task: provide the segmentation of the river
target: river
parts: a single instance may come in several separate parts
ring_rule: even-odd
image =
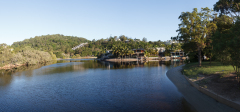
[[[59,60],[55,63],[43,66],[28,67],[22,68],[22,71],[8,72],[0,72],[0,111],[79,111],[83,112],[88,111],[90,112],[95,111],[141,111],[189,112],[193,111],[191,105],[184,99],[182,95],[177,89],[174,84],[170,81],[166,75],[166,72],[172,67],[181,65],[183,63],[178,61],[166,62],[150,62],[142,64],[138,63],[116,63],[98,62],[91,59],[71,59],[69,60]]]

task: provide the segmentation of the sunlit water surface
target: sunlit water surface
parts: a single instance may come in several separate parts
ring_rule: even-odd
[[[109,63],[103,62],[101,63],[93,60],[83,59],[76,60],[61,60],[54,64],[43,66],[25,68],[21,71],[12,73],[0,72],[0,111],[92,111],[160,111],[175,112],[192,111],[190,105],[185,100],[182,95],[168,78],[166,75],[167,70],[175,66],[182,64],[183,63],[178,61],[172,62],[150,62],[142,64],[136,63]]]

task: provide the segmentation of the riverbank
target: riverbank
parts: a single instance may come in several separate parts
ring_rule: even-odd
[[[98,57],[80,57],[78,58],[64,58],[66,59],[94,59]],[[63,58],[57,58],[57,60],[62,60]]]
[[[190,84],[181,72],[182,68],[184,65],[170,69],[167,73],[166,73],[168,77],[174,84],[178,89],[179,93],[180,91],[184,97],[197,111],[202,112],[238,112],[237,110],[226,105],[222,103],[218,102],[214,99],[204,94]]]
[[[26,64],[9,64],[7,65],[6,65],[2,67],[0,67],[0,70],[4,69],[5,70],[12,69],[13,68],[17,68]]]
[[[172,58],[168,56],[166,57],[146,57],[132,58],[109,58],[103,59],[105,58],[100,58],[97,60],[101,61],[116,62],[122,62],[137,61],[145,61],[143,62],[150,61],[163,61],[178,60],[184,60],[187,58],[185,57]]]
[[[187,65],[183,67],[183,72],[187,80],[195,87],[200,91],[210,96],[218,101],[237,109],[240,110],[240,97],[239,95],[240,93],[238,80],[234,70],[232,66],[228,65],[228,66],[222,64],[218,62],[212,62],[211,64],[208,62],[204,62],[201,67],[198,67],[198,63],[194,63],[188,64]]]

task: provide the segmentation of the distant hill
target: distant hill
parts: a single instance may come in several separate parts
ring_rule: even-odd
[[[35,36],[34,38],[26,39],[22,41],[18,42],[14,42],[12,45],[12,46],[15,50],[16,51],[26,46],[30,46],[30,47],[35,49],[38,50],[44,51],[61,52],[70,53],[75,51],[70,50],[75,46],[79,45],[80,43],[84,43],[90,41],[86,39],[81,37],[71,36],[66,36],[58,34],[53,34],[55,35],[49,35]]]

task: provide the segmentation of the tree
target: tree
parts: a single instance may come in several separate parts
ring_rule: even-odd
[[[12,59],[13,55],[12,48],[9,48],[11,47],[4,43],[2,44],[0,44],[0,62],[1,60],[0,66],[3,66],[9,64],[13,64],[13,60]]]
[[[143,37],[142,41],[145,42],[147,42],[147,38]]]
[[[149,56],[151,54],[146,50],[145,49],[144,54],[145,56]]]
[[[240,56],[239,58],[240,54],[240,43],[239,45],[240,39],[240,20],[237,20],[236,22],[231,29],[229,34],[228,35],[229,41],[227,41],[227,46],[229,46],[229,49],[228,50],[230,55],[231,61],[231,63],[230,63],[234,68],[236,72],[238,77],[239,77],[240,73]]]
[[[235,23],[233,19],[233,18],[224,15],[218,18],[218,26],[221,26],[225,28],[218,28],[218,31],[214,34],[213,43],[214,52],[219,56],[217,57],[223,64],[232,65],[236,73],[238,78],[239,79],[240,72],[240,43],[239,45],[240,37],[240,21],[238,18]]]
[[[124,35],[122,35],[118,38],[122,41],[128,40],[126,39],[128,38]]]
[[[226,64],[231,64],[234,68],[237,74],[239,71],[239,67],[240,67],[239,63],[240,57],[239,59],[240,52],[238,51],[240,46],[239,45],[240,32],[239,27],[240,23],[238,20],[234,25],[234,19],[231,17],[224,15],[223,15],[218,18],[217,19],[218,22],[217,23],[218,28],[213,37],[213,44],[212,42],[214,52],[217,56],[217,58],[221,63]]]
[[[131,58],[134,53],[134,51],[132,50],[128,50],[128,56],[129,54]]]
[[[233,17],[234,16],[239,16],[240,8],[240,0],[219,0],[218,3],[217,1],[215,5],[214,3],[214,10],[221,13],[219,14],[221,15],[228,15],[228,14]]]
[[[211,23],[211,21],[209,20],[213,19],[212,12],[213,11],[206,7],[201,9],[201,12],[198,12],[197,8],[194,8],[192,12],[182,12],[182,13],[179,17],[179,18],[181,21],[181,23],[179,25],[179,29],[177,30],[178,34],[178,36],[173,38],[173,39],[178,40],[182,42],[187,45],[187,44],[192,43],[196,44],[197,49],[193,49],[193,50],[198,52],[198,62],[200,67],[201,65],[202,60],[201,55],[202,51],[206,46],[206,42],[207,38],[206,38],[210,31],[208,28],[208,27]],[[192,46],[187,46],[190,47]],[[184,51],[186,51],[185,49]]]
[[[76,54],[76,58],[80,58],[80,55],[78,54]]]

